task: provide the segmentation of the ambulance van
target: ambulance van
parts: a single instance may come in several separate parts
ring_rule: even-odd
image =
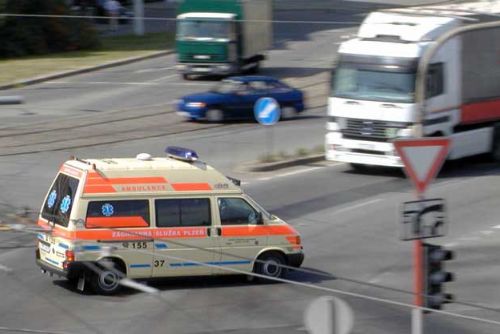
[[[268,212],[242,191],[237,180],[225,176],[210,166],[198,160],[197,152],[179,147],[167,147],[167,157],[154,158],[143,152],[135,158],[90,159],[86,160],[73,158],[62,165],[45,198],[38,221],[42,231],[38,234],[37,263],[42,272],[66,278],[75,283],[81,291],[88,284],[99,294],[113,294],[119,289],[121,279],[142,279],[162,277],[239,274],[252,272],[271,277],[282,277],[290,267],[300,267],[304,258],[300,235],[293,227]]]

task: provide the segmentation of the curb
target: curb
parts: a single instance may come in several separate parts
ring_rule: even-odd
[[[273,171],[286,168],[312,163],[323,161],[325,160],[325,154],[315,154],[317,155],[312,155],[300,158],[293,159],[282,161],[266,163],[260,163],[256,162],[247,164],[242,166],[244,170],[252,172],[264,172]]]
[[[169,50],[165,51],[161,51],[151,54],[140,56],[132,57],[88,67],[51,74],[19,81],[7,84],[0,85],[0,90],[5,90],[14,88],[18,88],[21,86],[31,85],[39,83],[50,80],[57,79],[70,76],[94,71],[107,68],[124,65],[140,61],[159,57],[167,55],[174,53],[174,50]]]

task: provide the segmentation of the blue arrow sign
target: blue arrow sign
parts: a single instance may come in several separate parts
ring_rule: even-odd
[[[265,125],[272,125],[276,123],[280,118],[281,111],[278,102],[273,98],[269,97],[265,97],[257,100],[254,106],[254,115],[256,119],[260,124]]]

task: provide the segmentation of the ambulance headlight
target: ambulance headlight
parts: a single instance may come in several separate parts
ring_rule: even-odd
[[[165,151],[169,157],[179,160],[186,161],[190,162],[198,160],[198,154],[193,150],[185,148],[174,146],[168,146]]]

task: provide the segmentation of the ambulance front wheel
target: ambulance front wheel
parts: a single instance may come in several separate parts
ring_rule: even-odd
[[[276,252],[268,252],[261,255],[257,260],[255,266],[255,272],[260,275],[267,276],[273,278],[281,278],[286,274],[287,270],[284,266],[286,266],[286,260],[283,254]]]
[[[123,276],[124,278],[123,269],[121,265],[115,261],[108,260],[108,261],[102,263],[97,265],[97,269],[93,274],[91,280],[91,284],[93,289],[96,293],[106,295],[110,295],[116,293],[120,288],[120,280]]]

